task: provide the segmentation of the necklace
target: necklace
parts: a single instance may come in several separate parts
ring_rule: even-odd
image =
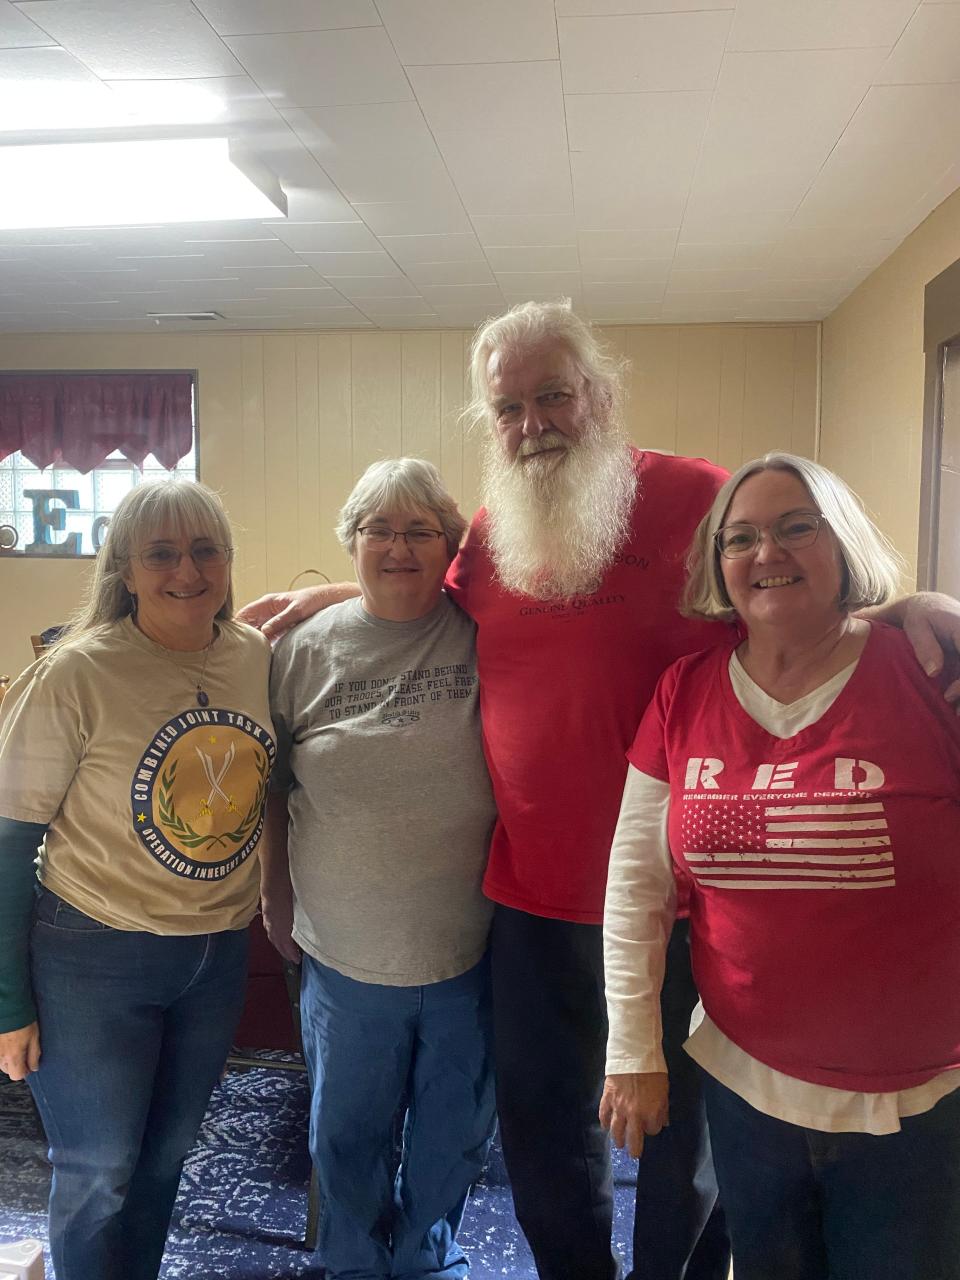
[[[217,629],[214,627],[214,633],[210,641],[204,646],[202,663],[199,675],[196,680],[195,687],[195,696],[197,704],[202,708],[206,708],[209,704],[209,696],[203,686],[205,673],[211,649],[217,637]],[[163,657],[173,666],[193,682],[192,678],[185,670],[183,666],[170,656],[170,652],[158,643],[154,642]]]

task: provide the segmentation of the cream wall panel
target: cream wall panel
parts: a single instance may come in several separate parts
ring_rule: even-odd
[[[405,333],[401,340],[401,433],[399,453],[427,459],[439,468],[441,464],[441,346],[439,333]]]
[[[819,327],[797,327],[795,331],[795,346],[793,366],[794,385],[792,434],[791,452],[814,459],[818,456],[819,441],[818,437],[820,384],[819,379],[819,350],[820,336]],[[811,379],[809,372],[812,367],[816,375]]]
[[[241,418],[243,470],[240,506],[227,502],[237,526],[238,546],[236,581],[239,597],[262,594],[267,588],[266,511],[264,481],[266,447],[262,339],[254,336],[245,336],[239,340],[239,370],[241,385]],[[201,400],[198,422],[203,421],[203,404]]]
[[[353,335],[353,469],[358,477],[374,460],[399,455],[401,442],[401,353],[402,335],[395,332]]]
[[[887,535],[908,560],[911,582],[915,576],[918,544],[924,377],[923,328],[924,288],[929,281],[960,258],[960,191],[947,198],[823,323],[821,459],[854,486]]]
[[[337,541],[334,532],[337,515],[355,480],[351,433],[353,376],[352,367],[352,337],[348,334],[325,334],[317,337],[318,349],[319,429],[320,453],[319,502],[321,522],[319,547],[312,558],[309,554],[300,568],[318,568],[334,581],[353,574],[350,560]]]
[[[236,593],[240,601],[286,585],[295,574],[314,567],[336,580],[352,573],[351,563],[333,536],[335,517],[360,471],[373,460],[407,451],[435,460],[467,517],[477,508],[479,492],[478,439],[466,433],[459,417],[466,398],[468,332],[390,333],[0,336],[0,368],[184,368],[197,369],[201,475],[222,492],[237,534]],[[816,397],[816,326],[621,326],[606,331],[611,344],[633,361],[626,425],[631,438],[643,446],[704,454],[732,467],[752,453],[814,436]],[[28,634],[65,618],[78,603],[89,561],[48,562],[0,557],[0,593],[4,620],[0,632],[0,672],[16,672],[29,660]]]

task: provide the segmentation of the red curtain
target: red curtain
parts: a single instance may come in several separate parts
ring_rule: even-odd
[[[123,373],[15,374],[0,374],[0,460],[18,450],[40,469],[59,462],[85,474],[103,462],[115,449],[139,466],[152,453],[164,467],[170,469],[191,449],[193,430],[193,376],[188,373]]]

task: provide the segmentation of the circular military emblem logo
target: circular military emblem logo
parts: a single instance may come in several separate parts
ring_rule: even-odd
[[[160,729],[134,771],[131,793],[133,827],[149,855],[174,874],[193,879],[222,879],[242,864],[255,848],[262,829],[268,779],[276,749],[271,734],[262,726],[241,713],[210,707],[177,714]]]

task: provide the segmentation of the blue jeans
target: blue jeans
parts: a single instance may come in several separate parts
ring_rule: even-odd
[[[191,936],[164,936],[112,929],[80,912],[47,890],[40,890],[31,937],[31,968],[41,1036],[41,1064],[28,1079],[45,1127],[53,1173],[50,1201],[50,1247],[57,1280],[156,1280],[184,1159],[194,1143],[210,1095],[221,1072],[245,996],[247,930]]]
[[[380,1280],[385,1277],[457,1280],[467,1275],[468,1262],[456,1239],[468,1190],[481,1172],[495,1125],[487,960],[458,977],[418,987],[390,986],[355,981],[304,955],[301,992],[302,1034],[313,1086],[309,1142],[324,1201],[318,1249],[329,1280]],[[394,1174],[393,1119],[406,1098],[401,1166]]]
[[[702,1073],[716,1169],[732,1241],[736,1280],[960,1280],[960,1091],[952,1092],[927,1113],[902,1119],[900,1133],[879,1136],[860,1133],[826,1133],[797,1126],[762,1114],[706,1073]]]

